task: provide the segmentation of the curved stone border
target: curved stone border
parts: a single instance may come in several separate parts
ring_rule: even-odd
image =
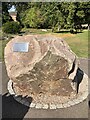
[[[15,91],[13,89],[13,84],[12,80],[9,80],[8,85],[7,83],[7,88],[9,92],[11,95],[15,95]]]
[[[64,108],[71,107],[72,106],[80,103],[84,101],[82,100],[85,100],[87,98],[88,94],[88,77],[85,73],[83,79],[83,80],[81,84],[82,84],[81,87],[83,89],[79,90],[83,92],[80,96],[77,96],[77,98],[69,101],[63,104],[50,104],[52,103],[48,104],[42,104],[38,103],[36,104],[32,102],[30,105],[29,100],[28,102],[27,98],[23,98],[17,95],[16,94],[13,88],[13,84],[12,80],[9,80],[8,85],[7,87],[10,94],[13,95],[14,99],[20,103],[25,105],[26,106],[30,107],[30,108],[45,109],[55,109]]]

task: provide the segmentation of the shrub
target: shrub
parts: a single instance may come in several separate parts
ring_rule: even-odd
[[[18,22],[12,21],[11,22],[7,22],[3,25],[2,30],[3,32],[7,33],[11,33],[11,34],[15,33],[19,33],[21,29],[20,24]]]

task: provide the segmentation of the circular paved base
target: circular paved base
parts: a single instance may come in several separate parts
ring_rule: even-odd
[[[51,103],[46,103],[38,101],[39,100],[35,101],[33,100],[31,103],[30,105],[30,101],[27,100],[27,98],[24,98],[18,95],[17,96],[13,88],[12,89],[13,84],[12,86],[13,83],[11,79],[8,83],[8,90],[10,94],[14,96],[14,99],[23,104],[32,108],[43,109],[52,109],[65,108],[75,105],[81,102],[87,98],[88,94],[88,76],[85,74],[84,73],[83,79],[80,85],[79,89],[79,93],[77,94],[78,95],[74,94],[73,98],[68,97],[70,98],[66,100],[63,100],[64,101],[60,103],[60,101],[57,102],[59,103],[55,102],[53,103],[49,102]],[[62,97],[62,100],[63,98],[63,96],[58,96],[57,98],[53,98],[57,100],[58,99]]]

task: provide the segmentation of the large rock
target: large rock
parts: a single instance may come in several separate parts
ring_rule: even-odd
[[[28,35],[24,36],[18,36],[13,39],[9,42],[5,48],[5,60],[7,72],[10,79],[13,80],[14,84],[22,91],[22,95],[25,91],[28,91],[28,93],[37,94],[42,92],[43,93],[49,92],[55,94],[58,92],[57,89],[59,90],[62,83],[61,80],[62,81],[67,81],[67,85],[70,84],[70,80],[74,80],[73,79],[76,74],[76,73],[78,66],[79,61],[78,63],[77,57],[72,51],[68,45],[63,39],[54,37],[53,36]],[[13,44],[18,42],[29,42],[29,51],[27,52],[13,52]],[[69,89],[72,91],[72,90],[70,87]]]

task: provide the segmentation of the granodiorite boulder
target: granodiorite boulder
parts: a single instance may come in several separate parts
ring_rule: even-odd
[[[74,54],[68,45],[63,39],[54,37],[53,36],[37,35],[28,35],[24,36],[18,36],[14,38],[9,42],[5,48],[5,62],[7,71],[9,78],[13,81],[14,85],[14,89],[15,88],[17,93],[19,94],[19,93],[23,95],[27,94],[31,96],[43,94],[47,95],[47,94],[51,96],[55,95],[70,96],[73,92],[73,90],[71,86],[71,82],[73,79],[75,77],[79,62],[76,55]],[[21,42],[27,42],[29,43],[29,47],[28,52],[14,52],[13,50],[13,46],[15,43],[19,43]]]

